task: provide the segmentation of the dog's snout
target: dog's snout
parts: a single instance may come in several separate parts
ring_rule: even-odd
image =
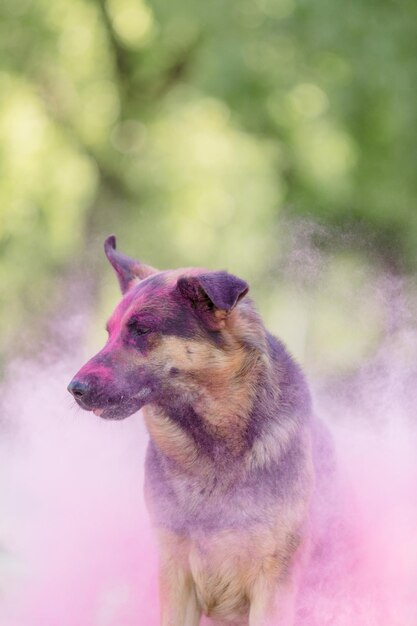
[[[89,390],[88,384],[74,378],[70,383],[67,388],[70,393],[77,399],[81,399],[86,396]]]

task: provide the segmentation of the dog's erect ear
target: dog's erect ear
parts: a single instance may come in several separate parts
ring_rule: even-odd
[[[190,301],[193,308],[196,312],[207,324],[213,330],[219,330],[224,327],[227,315],[233,310],[239,301],[247,294],[249,287],[247,283],[241,279],[224,271],[215,271],[191,276],[183,276],[178,279],[177,286],[181,294]]]
[[[105,239],[104,248],[106,255],[116,272],[122,293],[126,293],[130,288],[145,278],[157,272],[157,270],[150,266],[144,264],[121,253],[116,250],[116,239],[113,234]]]

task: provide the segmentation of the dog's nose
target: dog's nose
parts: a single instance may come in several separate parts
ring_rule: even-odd
[[[67,388],[70,393],[77,399],[81,399],[82,397],[86,395],[89,390],[89,388],[88,384],[87,384],[75,379],[71,381]]]

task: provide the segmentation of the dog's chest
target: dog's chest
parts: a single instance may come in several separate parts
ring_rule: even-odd
[[[238,488],[227,488],[228,476],[222,476],[217,473],[204,475],[204,477],[188,475],[179,472],[165,459],[160,457],[157,451],[153,449],[151,444],[148,450],[145,478],[145,490],[148,507],[155,525],[179,533],[194,531],[217,531],[223,528],[238,528],[258,519],[262,514],[262,507],[254,505],[254,494],[242,485]]]
[[[177,473],[176,469],[155,454],[152,450],[148,450],[145,479],[145,490],[148,507],[154,522],[158,526],[177,532],[187,532],[191,530],[209,530],[230,522],[234,517],[230,494],[225,495],[218,477],[214,475],[208,475],[203,478],[192,476],[185,476],[181,473]]]
[[[180,471],[150,442],[147,454],[145,480],[145,490],[149,509],[155,525],[179,533],[187,533],[201,530],[205,532],[244,528],[257,523],[264,523],[272,506],[276,516],[280,509],[287,510],[294,496],[296,500],[302,496],[300,489],[303,482],[303,473],[300,466],[298,455],[292,457],[290,462],[273,465],[266,471],[259,471],[245,477],[242,469],[231,464],[218,471],[195,476]]]

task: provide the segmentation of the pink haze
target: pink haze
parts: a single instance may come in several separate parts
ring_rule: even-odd
[[[4,433],[0,446],[0,565],[0,626],[154,626],[158,625],[157,554],[142,495],[144,456],[147,438],[140,413],[120,422],[108,422],[76,408],[65,388],[75,364],[56,363],[47,367],[25,363],[11,367],[3,396]],[[316,408],[330,426],[337,445],[341,475],[340,501],[333,504],[342,508],[345,524],[338,530],[337,545],[328,564],[306,575],[299,598],[298,623],[307,626],[411,626],[417,625],[417,483],[416,436],[411,403],[407,402],[400,363],[390,361],[393,369],[389,374],[363,375],[354,399],[317,390]]]

